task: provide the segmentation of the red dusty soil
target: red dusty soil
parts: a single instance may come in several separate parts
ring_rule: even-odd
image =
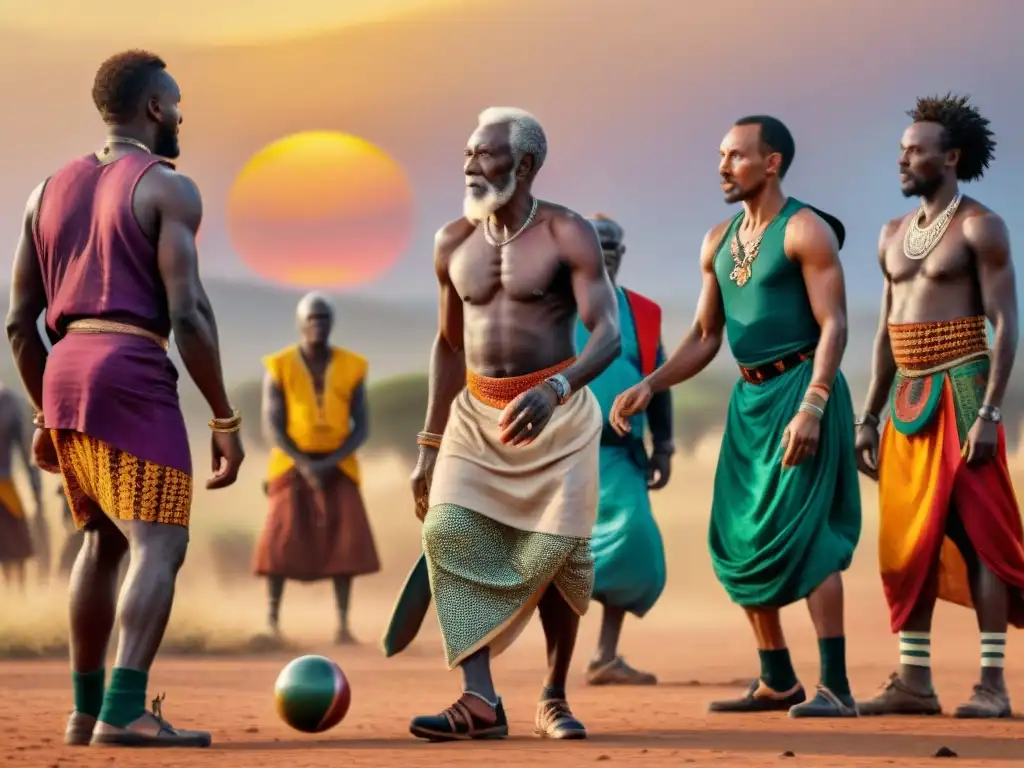
[[[693,657],[657,664],[663,684],[649,689],[588,689],[574,679],[573,706],[592,734],[587,742],[545,742],[532,734],[533,706],[542,674],[536,642],[512,651],[497,664],[497,675],[511,721],[512,736],[506,741],[477,744],[430,745],[416,741],[406,732],[410,715],[443,709],[458,691],[458,673],[447,673],[431,644],[415,645],[407,656],[385,661],[373,647],[328,652],[342,662],[353,688],[353,706],[344,722],[329,733],[311,737],[289,730],[274,714],[271,692],[275,677],[287,658],[161,659],[153,671],[151,692],[165,691],[164,714],[180,727],[203,727],[214,732],[214,746],[204,750],[133,750],[102,748],[66,748],[60,740],[71,697],[66,662],[0,663],[0,764],[6,768],[121,766],[252,768],[260,766],[360,766],[515,765],[557,762],[559,767],[602,763],[631,766],[835,766],[934,765],[932,754],[944,745],[958,754],[957,766],[991,765],[1024,759],[1024,729],[1020,721],[974,722],[948,718],[868,719],[838,722],[793,721],[783,716],[707,716],[705,708],[708,699],[737,693],[740,688],[690,683],[696,669],[707,680],[731,680],[742,659],[755,660],[746,637],[736,636],[722,656],[736,656],[737,662],[725,664],[714,658],[701,665]],[[969,657],[949,671],[936,670],[936,682],[947,711],[968,695],[974,677]],[[855,690],[867,697],[889,671],[882,657],[875,663],[850,667]],[[634,638],[630,645],[633,661],[659,657],[666,647],[659,641]],[[813,653],[803,652],[799,661],[806,677],[814,668]],[[958,614],[969,633],[971,616],[965,612]],[[891,654],[891,639],[876,650]],[[1012,690],[1022,699],[1024,691],[1019,685]]]

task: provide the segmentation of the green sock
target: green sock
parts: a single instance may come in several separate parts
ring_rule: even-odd
[[[758,650],[761,664],[761,678],[768,687],[777,692],[782,693],[791,690],[798,682],[787,648],[773,650]]]
[[[109,686],[106,691],[98,719],[102,722],[118,728],[125,728],[145,713],[145,702],[148,680],[148,672],[124,668],[113,668]]]
[[[97,670],[89,672],[82,672],[72,671],[72,679],[74,698],[74,710],[79,713],[95,717],[99,715],[104,700],[105,670],[102,666]]]
[[[847,676],[845,654],[845,636],[822,638],[818,640],[821,668],[821,684],[839,696],[849,696],[851,692]]]

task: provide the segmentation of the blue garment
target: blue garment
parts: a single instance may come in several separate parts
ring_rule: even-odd
[[[639,616],[645,615],[660,597],[666,583],[666,567],[663,540],[652,513],[647,485],[646,453],[640,440],[647,426],[646,414],[640,413],[631,418],[633,440],[620,445],[602,445],[600,449],[600,488],[598,514],[591,540],[591,548],[595,562],[595,582],[593,598],[604,605],[621,608]],[[625,293],[616,286],[622,346],[620,356],[589,386],[600,404],[607,431],[609,413],[616,396],[643,380],[635,324]],[[581,352],[589,338],[589,333],[578,319],[576,333],[576,349]],[[663,353],[659,346],[659,366],[662,362]]]

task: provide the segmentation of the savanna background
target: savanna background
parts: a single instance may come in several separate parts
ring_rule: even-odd
[[[785,190],[841,217],[848,230],[843,257],[850,313],[850,339],[843,367],[859,404],[866,388],[881,285],[875,246],[881,224],[913,207],[898,191],[896,163],[899,140],[917,96],[967,92],[992,123],[998,142],[993,168],[967,190],[1004,216],[1014,238],[1022,223],[1024,145],[1015,131],[1024,115],[1015,85],[1024,62],[1017,39],[1024,5],[985,0],[967,4],[932,0],[798,0],[670,3],[663,0],[419,0],[321,1],[191,0],[142,8],[123,0],[94,0],[87,14],[76,0],[29,4],[0,3],[0,82],[8,107],[0,134],[7,151],[0,187],[0,239],[13,253],[26,197],[37,183],[71,157],[97,149],[104,134],[88,95],[96,67],[106,55],[126,47],[151,47],[163,56],[183,91],[180,169],[199,182],[206,212],[200,238],[202,273],[217,314],[225,374],[234,402],[245,415],[246,462],[235,487],[196,494],[190,556],[183,570],[166,646],[169,653],[266,653],[264,585],[249,575],[250,552],[266,511],[260,485],[268,454],[258,426],[260,357],[295,340],[294,308],[302,293],[313,288],[329,293],[337,313],[334,340],[370,360],[371,437],[363,453],[366,498],[383,564],[382,573],[355,582],[352,631],[371,647],[351,652],[370,667],[394,597],[420,547],[407,481],[426,400],[425,368],[437,318],[430,246],[437,227],[460,213],[462,147],[483,107],[514,104],[535,113],[548,131],[550,154],[535,191],[584,213],[605,211],[624,225],[628,247],[620,282],[663,303],[665,343],[672,348],[690,323],[699,287],[697,253],[703,233],[731,213],[717,190],[717,145],[733,119],[764,112],[783,118],[796,136],[797,156]],[[642,623],[628,621],[622,650],[677,677],[727,680],[755,673],[746,624],[713,578],[706,545],[706,528],[723,414],[737,371],[727,348],[706,373],[674,390],[678,450],[670,485],[653,499],[668,555],[669,583],[662,601]],[[863,481],[864,533],[847,584],[851,663],[861,687],[880,682],[895,652],[876,570],[876,487]],[[26,597],[0,591],[0,656],[62,656],[67,646],[63,583],[35,583]],[[326,648],[335,628],[332,597],[326,584],[286,588],[281,627],[293,648]],[[963,610],[940,605],[935,656],[959,671],[975,666],[973,619]],[[179,364],[199,480],[207,467],[206,407]],[[1024,379],[1015,374],[1005,406],[1015,478],[1024,480],[1024,460],[1017,457],[1024,406]],[[816,656],[805,610],[798,605],[785,612],[797,658],[811,666]],[[533,627],[501,664],[536,671],[541,630]],[[407,652],[440,668],[436,623],[428,616],[424,637]],[[46,477],[45,501],[54,551],[63,536],[54,478]],[[5,344],[0,351],[0,380],[21,389]],[[585,622],[580,660],[595,637],[596,617]]]

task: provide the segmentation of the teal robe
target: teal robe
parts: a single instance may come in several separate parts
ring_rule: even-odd
[[[639,616],[645,615],[660,597],[666,582],[666,567],[663,540],[653,516],[649,499],[646,449],[642,440],[647,424],[645,413],[636,414],[631,420],[633,438],[617,441],[609,434],[608,415],[616,396],[642,380],[640,354],[634,318],[624,291],[617,287],[622,349],[619,357],[589,385],[601,406],[607,436],[600,449],[600,489],[598,514],[591,541],[591,549],[595,563],[595,582],[593,598],[604,605],[621,608]],[[589,338],[589,332],[578,320],[576,334],[577,351],[582,351]],[[659,346],[657,365],[661,364],[663,355]]]

